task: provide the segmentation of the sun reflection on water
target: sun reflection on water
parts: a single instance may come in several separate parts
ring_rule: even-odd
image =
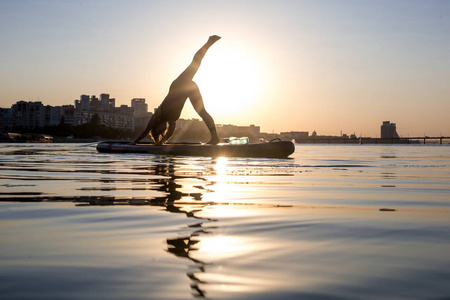
[[[214,193],[210,195],[205,195],[206,201],[212,201],[216,203],[221,203],[226,201],[227,197],[227,192],[230,192],[230,187],[227,183],[227,169],[228,159],[225,157],[220,157],[215,160],[215,163],[213,167],[214,171],[214,176],[212,176],[210,190],[214,191]]]
[[[232,257],[250,252],[248,241],[245,241],[241,238],[230,236],[219,235],[210,237],[206,236],[202,238],[198,246],[199,249],[196,254],[203,257],[207,258],[211,258],[218,259]]]

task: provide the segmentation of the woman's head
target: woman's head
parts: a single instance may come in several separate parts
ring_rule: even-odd
[[[156,144],[161,144],[162,142],[162,140],[165,135],[167,131],[167,123],[165,122],[159,122],[151,129],[150,133],[152,137]]]

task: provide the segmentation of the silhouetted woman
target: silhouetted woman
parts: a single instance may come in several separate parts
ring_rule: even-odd
[[[140,141],[150,132],[151,136],[156,144],[163,144],[171,137],[175,129],[176,122],[179,118],[185,103],[188,97],[196,112],[200,115],[210,131],[211,139],[207,144],[216,144],[220,141],[217,134],[214,121],[205,109],[202,97],[198,87],[193,78],[200,66],[201,62],[207,51],[220,37],[216,35],[210,36],[206,44],[195,53],[192,63],[171,83],[168,94],[152,116],[145,129],[132,143],[134,144]]]

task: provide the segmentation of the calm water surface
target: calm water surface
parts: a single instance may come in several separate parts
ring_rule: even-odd
[[[291,159],[272,159],[176,157],[133,154],[98,154],[93,146],[79,147],[73,144],[0,144],[0,299],[187,299],[196,298],[219,299],[450,299],[450,147],[446,145],[298,145]]]

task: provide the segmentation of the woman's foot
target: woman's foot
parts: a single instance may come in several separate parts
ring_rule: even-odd
[[[207,144],[211,144],[215,145],[219,143],[221,141],[217,138],[213,138],[208,142],[207,143]]]
[[[221,37],[216,35],[212,35],[214,36],[210,36],[208,40],[208,43],[212,44],[219,40],[220,38],[221,40]]]

